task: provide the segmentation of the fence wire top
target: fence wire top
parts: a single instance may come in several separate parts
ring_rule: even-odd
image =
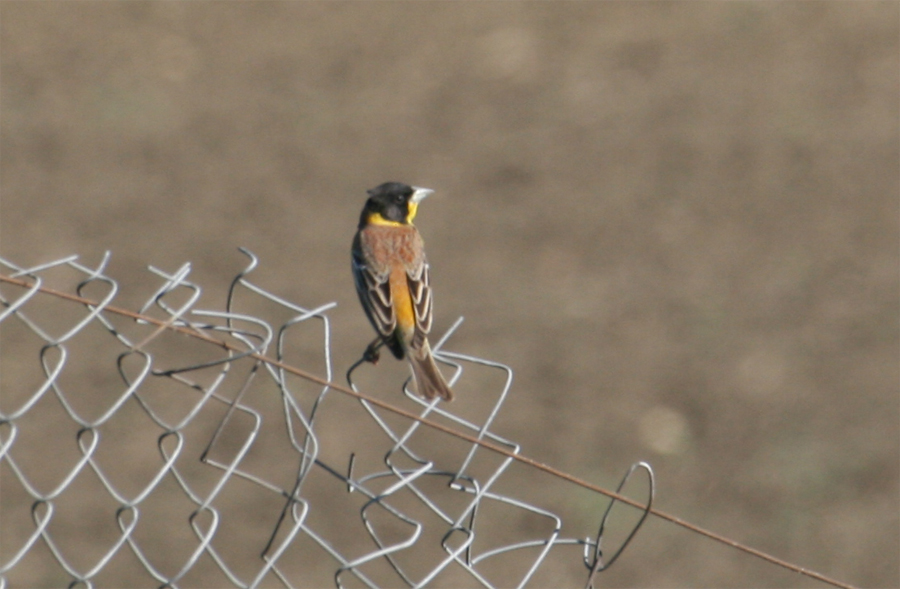
[[[307,586],[330,578],[338,586],[421,586],[437,581],[484,586],[521,586],[541,579],[542,569],[563,566],[582,574],[587,584],[619,554],[618,546],[599,550],[612,503],[597,501],[595,522],[573,526],[592,530],[580,537],[566,537],[562,517],[535,492],[507,482],[512,463],[528,465],[516,443],[491,430],[511,394],[512,369],[497,362],[445,350],[460,321],[435,343],[435,356],[449,372],[452,386],[465,386],[469,374],[494,373],[495,390],[479,392],[491,400],[478,411],[423,401],[398,382],[412,410],[395,408],[387,403],[333,383],[329,305],[305,308],[267,291],[247,277],[259,262],[245,250],[251,262],[232,282],[223,310],[200,308],[202,288],[191,281],[189,263],[173,272],[149,269],[157,284],[138,311],[125,311],[113,306],[120,285],[106,273],[108,255],[93,269],[73,256],[28,269],[0,259],[7,282],[27,278],[16,289],[0,287],[1,319],[8,346],[16,342],[16,379],[7,378],[0,408],[0,475],[3,481],[4,544],[0,556],[0,584],[168,585]],[[636,511],[625,518],[620,535],[630,539],[647,512]],[[45,286],[67,278],[75,293],[56,293]]]

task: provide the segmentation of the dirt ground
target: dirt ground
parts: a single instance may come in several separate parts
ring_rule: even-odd
[[[188,260],[215,304],[245,261],[235,248],[246,246],[262,259],[256,280],[280,295],[310,307],[332,301],[334,365],[341,375],[372,336],[352,289],[348,249],[366,189],[389,179],[436,189],[417,217],[432,265],[437,333],[466,317],[446,349],[503,362],[516,371],[511,396],[498,417],[497,431],[523,445],[522,453],[609,488],[633,461],[646,460],[656,469],[658,508],[804,567],[864,587],[900,587],[900,367],[900,237],[900,3],[836,2],[544,3],[282,2],[226,3],[2,2],[0,11],[0,256],[26,267],[76,253],[89,265],[111,250],[110,272],[124,283],[117,304],[136,309],[156,284],[146,265],[173,271]],[[682,587],[823,586],[655,519],[616,564],[597,579],[600,586]],[[576,520],[584,493],[543,479],[522,469],[514,471],[522,492]],[[393,400],[402,366],[383,361],[371,378],[373,393]],[[535,582],[580,587],[585,575],[578,556]],[[51,585],[28,559],[8,576],[12,586]],[[2,353],[6,375],[37,359],[6,341]],[[0,465],[2,513],[11,518],[14,479]],[[458,392],[457,406],[475,403],[476,386]],[[76,523],[71,532],[87,545],[91,539]],[[9,539],[0,549],[0,565],[11,557]],[[264,519],[248,506],[248,526]]]

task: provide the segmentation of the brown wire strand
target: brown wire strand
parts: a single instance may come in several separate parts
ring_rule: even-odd
[[[299,377],[362,400],[403,417],[419,422],[426,426],[505,456],[561,479],[641,510],[700,535],[763,560],[769,563],[835,587],[846,589],[854,589],[853,585],[831,578],[812,570],[789,562],[716,533],[654,508],[647,509],[646,505],[578,478],[551,466],[492,443],[479,439],[395,406],[379,399],[311,374],[285,363],[254,352],[249,357],[269,364]],[[141,342],[136,349],[144,346],[166,329],[193,337],[232,352],[246,353],[239,347],[189,328],[173,325],[171,319],[163,321],[142,314],[112,306],[105,306],[104,310],[114,314],[156,325],[157,329]],[[97,301],[45,287],[38,287],[39,292],[92,307],[99,306]],[[35,288],[32,283],[0,274],[0,281],[26,288]]]

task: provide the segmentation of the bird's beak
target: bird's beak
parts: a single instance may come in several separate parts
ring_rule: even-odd
[[[418,187],[413,187],[414,191],[412,196],[410,200],[412,203],[417,204],[419,203],[427,197],[434,193],[434,190]]]

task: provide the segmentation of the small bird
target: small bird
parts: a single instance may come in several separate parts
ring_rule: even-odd
[[[429,189],[414,187],[399,182],[387,182],[367,191],[368,198],[362,210],[352,247],[352,267],[357,293],[366,314],[379,336],[368,346],[364,357],[373,363],[378,361],[378,348],[385,344],[397,359],[408,358],[420,395],[429,400],[437,396],[447,401],[452,400],[453,394],[433,359],[427,337],[432,325],[432,290],[429,283],[429,266],[426,259],[423,240],[412,222],[422,200],[434,192]]]

